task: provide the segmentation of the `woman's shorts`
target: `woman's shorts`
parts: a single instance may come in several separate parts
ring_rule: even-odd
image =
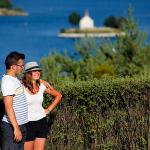
[[[47,138],[48,130],[48,126],[46,117],[44,118],[43,118],[37,121],[29,121],[26,125],[27,130],[27,134],[26,141],[32,141],[36,139],[37,138]]]

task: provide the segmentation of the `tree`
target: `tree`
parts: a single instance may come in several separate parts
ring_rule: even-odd
[[[118,18],[113,16],[111,16],[107,17],[104,21],[104,25],[108,27],[110,27],[122,29],[124,25],[127,21],[125,17],[122,16]]]
[[[123,29],[125,24],[127,23],[127,19],[124,17],[122,16],[118,18],[118,27],[121,29]]]
[[[70,14],[69,17],[69,22],[73,25],[78,25],[81,18],[79,13],[75,12],[74,12]]]
[[[113,16],[110,16],[104,20],[104,25],[108,27],[118,28],[119,26],[118,27],[118,22],[117,18]]]
[[[125,76],[132,76],[140,73],[144,67],[145,66],[145,62],[143,64],[143,60],[146,60],[144,61],[148,60],[147,58],[145,59],[144,57],[149,57],[145,55],[144,54],[146,49],[145,48],[145,34],[140,32],[135,21],[132,10],[132,7],[129,7],[128,12],[128,16],[126,21],[124,25],[124,29],[125,35],[123,36],[119,36],[117,39],[115,49],[117,50],[114,56],[113,62],[117,72],[117,74]],[[147,65],[149,62],[147,61]]]
[[[12,4],[10,0],[0,0],[0,8],[3,8],[12,9]]]
[[[106,76],[133,76],[141,74],[149,74],[150,70],[150,62],[149,64],[150,56],[150,45],[146,45],[145,40],[145,34],[141,33],[136,24],[131,8],[128,9],[128,15],[127,19],[125,19],[120,17],[119,19],[122,25],[121,26],[122,30],[126,33],[122,36],[117,36],[116,41],[105,39],[105,41],[100,41],[100,43],[97,43],[97,40],[88,37],[79,39],[77,39],[75,43],[75,47],[76,51],[73,56],[67,55],[69,54],[63,55],[50,55],[42,59],[41,63],[42,63],[44,78],[49,81],[54,81],[57,83],[67,81],[87,80],[97,78],[99,79]]]

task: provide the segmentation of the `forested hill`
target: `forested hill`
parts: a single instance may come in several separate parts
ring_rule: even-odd
[[[13,5],[12,1],[10,0],[0,0],[0,16],[24,16],[29,15],[27,13],[22,10],[22,8],[18,7],[14,8]]]
[[[12,9],[13,8],[12,3],[12,1],[10,0],[0,0],[0,8]]]

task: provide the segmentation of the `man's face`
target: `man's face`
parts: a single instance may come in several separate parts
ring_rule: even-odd
[[[19,59],[17,64],[16,65],[16,74],[21,74],[24,68],[24,60],[20,59]]]

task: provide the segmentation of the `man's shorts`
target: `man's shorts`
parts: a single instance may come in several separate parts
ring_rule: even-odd
[[[43,118],[37,121],[30,121],[26,124],[27,132],[26,141],[32,141],[36,139],[37,138],[47,138],[48,130],[48,126],[46,117],[44,118]]]

